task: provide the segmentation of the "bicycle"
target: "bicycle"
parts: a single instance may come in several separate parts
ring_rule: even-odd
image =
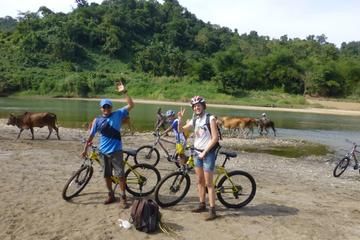
[[[348,142],[352,144],[352,146],[351,150],[347,153],[345,155],[338,163],[334,169],[333,171],[333,175],[334,177],[338,177],[341,175],[342,175],[349,165],[351,160],[353,159],[355,162],[354,166],[354,170],[358,170],[359,168],[359,172],[360,174],[359,164],[356,155],[356,153],[360,153],[360,151],[357,150],[358,145],[356,143],[349,140],[346,140],[346,142]]]
[[[146,163],[151,165],[155,167],[158,163],[160,159],[160,152],[156,147],[158,144],[165,153],[166,157],[166,159],[170,162],[175,163],[179,168],[180,166],[179,162],[178,158],[179,158],[175,148],[176,143],[173,141],[168,140],[160,136],[159,130],[157,130],[152,134],[155,136],[155,140],[153,144],[151,145],[144,145],[137,149],[136,156],[134,160],[136,164],[142,163]],[[166,143],[174,145],[174,150],[171,155],[169,150],[168,151],[164,145],[164,143]]]
[[[123,150],[123,154],[127,154],[124,159],[125,165],[128,168],[125,173],[126,185],[126,190],[131,194],[138,197],[146,196],[150,194],[154,191],[156,186],[161,179],[159,171],[154,167],[148,164],[139,164],[131,165],[128,163],[128,159],[130,156],[135,157],[137,152],[134,150]],[[96,162],[101,165],[99,157],[99,153],[96,146],[91,144],[92,149],[90,155],[84,158],[83,162],[80,167],[68,180],[65,185],[63,189],[62,194],[63,199],[67,201],[78,195],[86,186],[90,180],[93,174],[93,162]],[[111,179],[114,184],[114,193],[117,186],[120,182],[120,178],[116,176],[112,176]]]
[[[230,158],[234,158],[238,155],[233,152],[218,151],[220,150],[218,148],[216,155],[220,154],[224,155],[224,160],[221,166],[216,165],[216,177],[214,180],[215,191],[219,200],[225,207],[232,208],[240,208],[251,202],[256,193],[256,184],[254,178],[247,172],[239,170],[228,171],[225,169],[225,165]],[[189,174],[188,166],[193,167],[194,165],[195,148],[191,147],[191,153],[187,161],[187,165],[178,169],[178,170],[167,175],[158,183],[154,193],[156,202],[162,207],[168,207],[173,206],[180,202],[185,197],[189,190],[191,182]]]

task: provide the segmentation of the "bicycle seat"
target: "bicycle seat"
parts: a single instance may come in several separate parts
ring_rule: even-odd
[[[123,148],[123,153],[124,153],[133,157],[136,156],[137,150],[131,149],[124,150]]]
[[[238,155],[237,154],[236,152],[229,152],[221,151],[218,153],[225,155],[225,156],[230,158],[234,158]]]

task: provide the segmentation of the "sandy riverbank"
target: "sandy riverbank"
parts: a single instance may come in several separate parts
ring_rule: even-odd
[[[212,222],[203,222],[204,214],[192,214],[189,210],[194,207],[197,201],[195,185],[191,186],[190,192],[184,201],[174,207],[161,210],[165,221],[183,239],[187,239],[230,240],[251,239],[262,240],[297,239],[358,239],[360,235],[360,212],[359,208],[360,190],[360,172],[348,170],[341,178],[335,178],[331,175],[335,164],[330,160],[333,156],[299,158],[295,159],[256,153],[241,153],[228,167],[246,170],[253,175],[257,183],[257,192],[254,200],[247,207],[237,210],[225,209],[218,201],[218,219]],[[161,232],[147,235],[134,229],[124,230],[117,225],[117,218],[128,219],[131,210],[120,210],[117,203],[109,205],[102,205],[106,192],[101,174],[96,166],[93,178],[82,194],[68,203],[61,198],[62,188],[73,171],[79,167],[81,160],[78,156],[81,149],[80,139],[87,134],[83,130],[60,128],[61,142],[52,136],[50,140],[44,140],[48,131],[44,128],[35,132],[36,140],[30,141],[30,132],[24,131],[20,140],[14,141],[19,130],[14,127],[5,125],[5,121],[0,120],[0,159],[2,165],[0,171],[0,205],[0,239],[9,240],[23,239],[45,240],[122,239],[134,240],[141,239],[174,239]],[[278,139],[270,138],[240,139],[225,139],[222,143],[225,148],[247,144],[261,148],[267,144],[294,144],[301,148],[301,141]],[[151,143],[152,135],[138,133],[132,136],[123,136],[126,148],[136,148],[141,145]],[[159,168],[162,176],[176,168],[162,159]]]

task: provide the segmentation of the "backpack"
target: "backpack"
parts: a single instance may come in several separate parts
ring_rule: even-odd
[[[210,113],[206,113],[206,123],[205,123],[210,132],[211,135],[210,119],[211,114]],[[219,139],[220,140],[222,140],[222,136],[221,131],[218,125],[216,123]],[[193,126],[195,129],[195,126],[196,118],[193,118]]]
[[[158,205],[153,200],[149,199],[142,198],[140,199],[136,199],[133,203],[131,209],[130,221],[134,226],[137,230],[148,233],[156,231],[158,229],[160,221],[160,214]]]

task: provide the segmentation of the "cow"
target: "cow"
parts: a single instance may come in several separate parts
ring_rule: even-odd
[[[271,120],[265,120],[265,121],[261,119],[256,119],[257,125],[258,125],[259,133],[260,135],[268,135],[269,131],[268,132],[268,128],[271,128],[273,131],[274,136],[276,136],[276,131],[274,122]],[[265,134],[264,133],[265,130]]]
[[[255,124],[256,126],[256,121],[254,118],[240,117],[233,116],[229,117],[230,116],[224,116],[226,117],[221,117],[217,119],[217,123],[220,128],[225,129],[236,131],[238,131],[239,137],[242,133],[243,134],[247,137],[250,131],[253,133],[253,128]],[[245,132],[247,128],[249,131]]]
[[[24,129],[30,129],[32,136],[32,140],[34,140],[34,132],[33,128],[38,127],[43,128],[41,127],[47,126],[49,130],[49,135],[48,133],[47,139],[49,139],[53,129],[55,129],[57,136],[58,140],[60,140],[59,131],[58,133],[58,128],[56,125],[57,121],[57,117],[54,113],[46,112],[41,112],[35,113],[29,112],[25,112],[24,114],[16,116],[12,114],[10,114],[7,124],[8,125],[17,126],[20,130],[19,134],[18,134],[17,138],[18,140],[21,134]]]
[[[131,120],[130,116],[125,117],[122,121],[122,126],[127,125],[128,129],[128,132],[132,135],[134,135],[134,127]]]

